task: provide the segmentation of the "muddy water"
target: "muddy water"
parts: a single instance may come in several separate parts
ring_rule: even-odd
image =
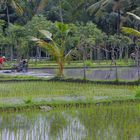
[[[116,69],[114,67],[110,69],[109,67],[107,68],[86,68],[86,78],[90,80],[115,80],[116,78]],[[44,69],[29,69],[29,71],[27,72],[13,72],[6,70],[1,70],[0,73],[1,74],[14,76],[21,75],[38,77],[51,78],[52,78],[57,75],[58,69],[49,69],[51,68],[46,69],[42,68]],[[135,67],[118,67],[117,71],[118,79],[123,80],[138,80],[138,69]],[[83,68],[68,68],[64,70],[64,73],[65,77],[70,78],[79,78],[83,79],[84,75],[84,71]]]
[[[97,106],[89,108],[78,108],[66,110],[62,109],[56,110],[49,112],[39,112],[35,111],[31,112],[15,113],[0,113],[0,140],[132,140],[130,139],[139,140],[140,138],[140,127],[139,123],[140,117],[140,104],[134,105],[125,105],[121,104],[116,106]]]
[[[116,78],[116,72],[115,68],[88,68],[87,67],[86,72],[87,79],[94,80],[115,80]],[[118,78],[121,80],[137,80],[138,78],[138,69],[135,67],[118,67]],[[69,69],[65,69],[64,72],[66,77],[73,78],[83,78],[84,72],[82,68],[79,68],[75,69],[71,68]],[[56,75],[57,71],[57,69],[34,69],[30,70],[32,71],[40,73],[49,73],[55,75]]]

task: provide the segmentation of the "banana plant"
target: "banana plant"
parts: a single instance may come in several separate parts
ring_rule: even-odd
[[[70,50],[67,54],[65,51],[65,43],[69,30],[68,31],[68,26],[65,24],[61,23],[57,23],[57,27],[58,27],[61,33],[66,33],[65,36],[66,37],[61,38],[59,43],[58,43],[53,39],[52,35],[53,34],[46,30],[39,30],[39,31],[43,36],[44,34],[45,39],[39,39],[34,37],[33,36],[31,40],[36,42],[42,49],[47,50],[50,54],[51,55],[55,58],[56,62],[58,65],[59,70],[58,73],[58,77],[63,77],[64,75],[64,66],[66,62],[71,56],[71,54],[73,50]]]

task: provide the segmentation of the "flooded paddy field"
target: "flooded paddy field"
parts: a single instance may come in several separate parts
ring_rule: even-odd
[[[0,116],[0,139],[3,140],[94,140],[132,140],[132,139],[136,140],[140,140],[140,127],[139,123],[140,117],[140,104],[120,104],[122,105],[100,106],[94,106],[87,108],[82,108],[63,109],[59,108],[59,109],[48,112],[44,112],[36,111],[27,112],[1,113]]]
[[[116,78],[116,71],[115,67],[109,68],[111,67],[100,67],[98,68],[86,68],[86,75],[87,79],[92,80],[115,80]],[[138,68],[136,67],[118,67],[117,71],[119,80],[138,80]],[[66,68],[64,71],[64,76],[65,74],[66,78],[81,78],[81,80],[84,76],[84,72],[83,68]],[[55,76],[57,73],[57,69],[53,69],[47,68],[49,69],[31,69],[31,71],[38,73],[47,73],[51,74]]]
[[[102,85],[87,83],[76,83],[54,82],[43,82],[9,82],[0,84],[0,105],[1,109],[0,116],[0,140],[101,140],[132,140],[130,139],[139,140],[140,138],[140,127],[139,123],[140,117],[140,102],[135,103],[136,95],[136,91],[140,92],[140,88],[136,86],[129,86],[125,85],[121,86],[109,85]],[[20,109],[20,112],[17,108],[21,106],[30,106],[38,104],[44,102],[43,106],[39,105],[40,109],[34,108]],[[117,104],[100,104],[101,102],[108,102],[118,101]],[[13,107],[16,109],[6,111],[6,107]],[[52,106],[57,103],[58,107],[54,107]],[[90,102],[90,105],[84,106],[85,104]],[[70,105],[68,106],[61,106],[61,104]],[[75,104],[75,102],[77,106],[71,106],[71,104]],[[1,111],[3,107],[5,107],[5,111]],[[49,108],[48,104],[53,104]],[[132,102],[127,102],[128,100],[132,100]],[[124,100],[124,102],[118,102]]]

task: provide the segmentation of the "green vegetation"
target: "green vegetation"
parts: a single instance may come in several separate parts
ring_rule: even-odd
[[[11,75],[5,75],[1,74],[0,76],[0,80],[1,82],[10,81],[35,81],[40,80],[38,81],[44,80],[48,80],[48,78],[42,78],[31,76],[19,75],[15,76]]]
[[[37,42],[38,45],[44,49],[48,50],[52,56],[56,59],[56,63],[58,64],[59,70],[58,76],[61,77],[65,76],[64,75],[64,66],[66,62],[70,56],[70,55],[72,51],[71,49],[66,55],[65,52],[65,46],[66,38],[68,37],[69,29],[68,25],[57,22],[56,25],[56,27],[59,29],[60,35],[61,40],[60,38],[59,43],[58,45],[57,42],[52,39],[52,33],[49,32],[45,30],[40,30],[40,32],[44,35],[47,40],[48,41],[46,41],[36,38],[33,37],[32,40],[36,42]]]
[[[140,98],[140,87],[139,87],[135,89],[135,93],[136,93],[135,97]]]
[[[137,65],[138,57],[137,59],[138,53],[139,41],[138,36],[136,36],[128,29],[134,27],[138,30],[139,14],[139,2],[135,0],[132,3],[131,0],[126,1],[122,0],[105,0],[107,1],[99,0],[101,1],[93,0],[80,0],[78,4],[79,5],[75,5],[76,0],[70,0],[69,2],[65,0],[54,0],[53,2],[50,0],[46,1],[46,0],[23,1],[17,0],[10,0],[6,1],[2,1],[0,4],[0,13],[1,17],[0,22],[0,37],[1,55],[6,55],[7,59],[12,61],[16,58],[17,62],[23,57],[29,59],[34,58],[36,62],[45,56],[45,59],[56,60],[56,55],[52,54],[48,49],[41,48],[29,39],[33,36],[38,38],[47,43],[47,38],[39,34],[39,30],[46,30],[53,34],[52,38],[55,42],[56,46],[62,51],[59,52],[66,54],[60,56],[64,56],[72,50],[76,48],[76,52],[73,52],[72,59],[79,61],[85,61],[90,60],[94,62],[96,60],[100,62],[103,60],[112,61],[112,65],[116,66],[116,70],[118,65],[116,60],[125,60],[125,64],[126,66],[130,59],[135,59]],[[67,38],[61,31],[65,29],[66,26],[68,26]],[[121,33],[121,29],[125,29],[125,33],[130,32],[127,36]],[[64,25],[59,28],[55,27],[58,23]],[[128,26],[130,28],[125,28]]]
[[[58,68],[58,64],[54,61],[43,60],[39,60],[36,62],[32,60],[30,60],[29,63],[29,68]],[[110,60],[105,60],[98,62],[100,61],[96,61],[86,60],[85,63],[86,66],[89,67],[110,67],[112,63],[112,61]],[[81,61],[69,61],[67,64],[66,62],[64,67],[67,68],[72,68],[77,67],[82,68],[83,66],[83,62]],[[117,65],[120,66],[135,66],[135,64],[133,60],[129,59],[127,63],[126,62],[125,60],[116,60]],[[17,63],[14,61],[12,62],[6,62],[3,67],[3,69],[9,69],[13,66],[11,65]]]
[[[103,85],[75,83],[54,82],[22,82],[18,83],[16,82],[14,83],[1,83],[0,88],[1,89],[0,94],[1,106],[10,105],[14,104],[12,105],[27,103],[39,102],[52,103],[56,103],[60,104],[65,103],[72,103],[76,102],[83,103],[89,102],[93,103],[96,102],[105,101],[122,100],[135,99],[135,95],[134,88],[133,86],[121,86]],[[11,102],[8,101],[10,100]]]
[[[34,76],[25,76],[24,73],[10,73],[9,76],[3,73],[0,74],[0,138],[3,140],[9,140],[32,139],[37,140],[66,139],[79,140],[83,139],[88,140],[94,139],[109,140],[120,140],[139,139],[140,135],[139,117],[140,115],[140,86],[135,86],[140,83],[140,10],[140,0],[51,0],[0,0],[0,56],[6,56],[6,61],[3,66],[1,58],[0,69],[10,69],[15,64],[21,64],[26,61],[26,67],[29,63],[29,68],[43,68],[40,70],[30,69],[27,73]],[[51,78],[37,78],[40,76],[46,76],[47,72],[52,73],[56,76],[54,68],[58,68],[58,77]],[[131,68],[117,68],[120,66],[136,66]],[[64,71],[65,68],[72,68],[72,72],[68,69]],[[93,69],[86,68],[95,68],[96,73],[93,73]],[[101,81],[94,81],[98,79],[104,79]],[[35,77],[36,72],[40,73]],[[41,70],[46,70],[44,74]],[[107,85],[98,85],[102,83]],[[4,112],[9,110],[10,113]],[[29,71],[33,71],[32,75]]]
[[[73,108],[69,109],[65,108],[59,108],[50,112],[43,112],[45,111],[40,112],[36,110],[32,110],[23,112],[5,113],[1,113],[0,117],[2,122],[1,123],[0,136],[3,140],[6,137],[11,138],[15,138],[16,136],[21,137],[26,139],[30,136],[30,139],[40,139],[45,140],[45,138],[52,139],[57,139],[58,137],[61,139],[65,139],[65,134],[67,134],[67,138],[73,138],[84,139],[88,140],[95,139],[102,139],[106,140],[111,139],[111,140],[116,139],[121,139],[125,140],[132,139],[139,139],[139,131],[140,127],[139,123],[140,107],[139,109],[140,103],[136,104],[132,103],[133,104],[121,104],[109,106],[106,105],[102,106],[93,106],[85,108],[81,105],[77,108]]]

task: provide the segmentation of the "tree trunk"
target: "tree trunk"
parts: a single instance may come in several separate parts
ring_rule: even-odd
[[[10,60],[13,61],[13,45],[11,45],[10,50]]]
[[[92,62],[93,58],[93,50],[94,49],[90,48],[90,59]]]
[[[127,45],[125,48],[125,62],[129,63],[128,62],[128,57],[129,47]]]
[[[118,15],[117,28],[117,34],[120,35],[120,28],[121,18],[120,7],[118,10]]]
[[[37,62],[38,57],[40,61],[41,59],[41,51],[40,47],[37,47],[36,50],[36,62]]]
[[[115,76],[117,82],[119,80],[118,75],[118,68],[115,60],[114,64],[115,62]]]
[[[115,58],[115,46],[112,46],[112,53],[111,51],[112,55],[111,53],[112,57],[111,55],[112,59],[113,64],[114,62],[115,68],[115,80],[118,81],[118,69]]]
[[[10,24],[10,20],[9,11],[8,4],[6,8],[7,19],[8,27]]]
[[[83,55],[83,70],[84,74],[83,72],[84,76],[83,74],[83,80],[86,80],[86,62],[85,64],[86,57],[84,53]]]
[[[108,60],[109,58],[108,50],[105,48],[105,59]]]
[[[83,79],[86,80],[86,64],[84,59],[83,62],[83,70],[84,72]]]
[[[60,19],[62,23],[64,22],[63,19],[62,9],[61,0],[59,0],[59,13]]]
[[[100,64],[101,56],[101,50],[98,45],[97,52],[97,60],[98,64]]]
[[[58,65],[59,71],[57,76],[60,78],[64,77],[64,64],[62,60],[60,58],[58,61],[57,59],[57,63]]]
[[[123,55],[123,51],[124,49],[121,45],[119,48],[119,60],[122,60]]]
[[[137,65],[138,77],[138,81],[140,81],[140,53],[139,48],[137,48],[136,53],[136,61]]]

